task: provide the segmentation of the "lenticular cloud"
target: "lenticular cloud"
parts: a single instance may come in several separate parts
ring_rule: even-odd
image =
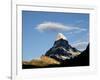
[[[64,31],[65,33],[65,31],[78,30],[84,31],[86,29],[82,29],[77,27],[72,27],[64,25],[60,23],[50,22],[45,22],[43,23],[42,23],[38,25],[37,25],[36,29],[41,32],[50,31]]]

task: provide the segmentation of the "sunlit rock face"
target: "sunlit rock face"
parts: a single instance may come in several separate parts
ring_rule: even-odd
[[[34,67],[34,66],[37,67],[43,67],[51,65],[59,65],[60,63],[60,62],[54,59],[43,55],[44,56],[42,56],[38,59],[33,59],[30,61],[29,62],[23,61],[23,65],[26,65]]]
[[[48,64],[60,64],[60,62],[52,58],[45,56],[41,56],[41,61],[42,61]]]

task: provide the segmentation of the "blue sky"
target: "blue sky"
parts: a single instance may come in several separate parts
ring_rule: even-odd
[[[31,59],[40,57],[41,55],[46,53],[46,51],[52,47],[54,42],[56,38],[56,35],[60,32],[66,36],[70,44],[78,49],[82,51],[83,50],[85,49],[89,41],[89,14],[79,13],[69,13],[53,12],[47,12],[31,11],[22,11],[22,31],[23,35],[22,33],[23,38],[22,43],[22,47],[23,51],[22,51],[23,56],[23,60],[31,60]],[[51,27],[52,26],[54,27]]]

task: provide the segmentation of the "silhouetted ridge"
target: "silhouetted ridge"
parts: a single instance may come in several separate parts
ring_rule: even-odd
[[[79,55],[75,57],[68,60],[63,61],[62,64],[62,65],[73,66],[89,66],[89,43],[87,47],[86,49],[87,50],[85,50]]]

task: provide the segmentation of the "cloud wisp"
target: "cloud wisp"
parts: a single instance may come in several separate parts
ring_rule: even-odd
[[[45,22],[43,23],[42,23],[38,25],[37,25],[36,29],[41,32],[50,31],[56,31],[60,32],[58,31],[65,32],[75,30],[82,32],[80,31],[86,31],[86,29],[81,28],[77,27],[73,27],[61,24],[62,23],[49,22]]]
[[[81,51],[85,50],[88,44],[89,43],[84,41],[82,42],[78,42],[74,44],[71,45]]]

